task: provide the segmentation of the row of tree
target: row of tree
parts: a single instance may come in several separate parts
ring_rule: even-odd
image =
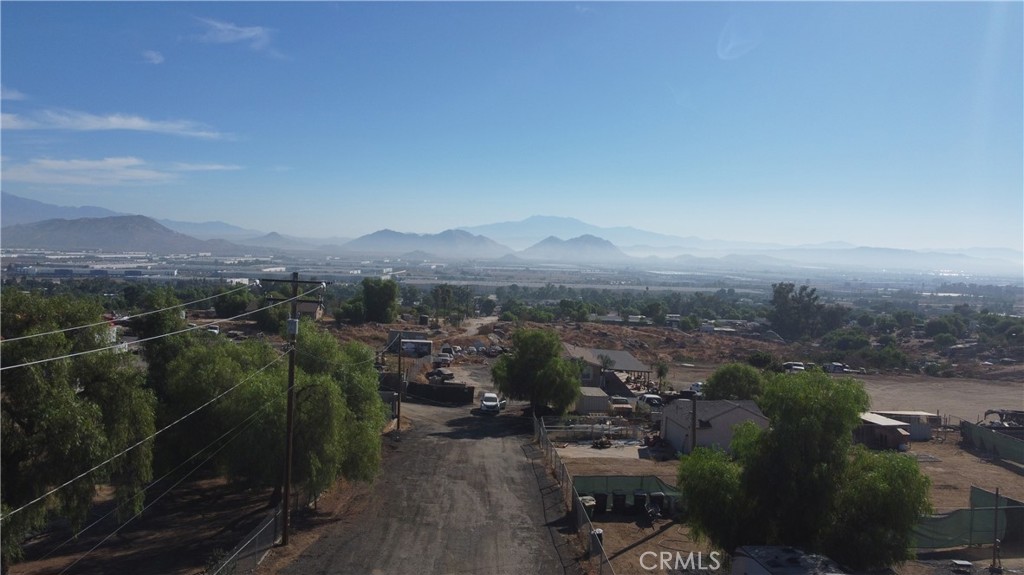
[[[287,364],[281,351],[258,339],[235,343],[200,330],[188,331],[180,302],[171,289],[161,288],[127,294],[138,306],[135,311],[164,310],[130,319],[130,327],[144,342],[141,356],[121,350],[96,351],[114,343],[99,298],[59,296],[52,297],[5,287],[0,308],[3,378],[0,456],[0,500],[3,517],[2,559],[6,566],[20,557],[23,538],[56,518],[67,518],[77,531],[91,505],[97,485],[111,485],[116,495],[118,521],[137,515],[153,492],[152,479],[170,474],[169,485],[186,473],[196,476],[224,475],[241,486],[279,490],[283,479],[285,406],[288,384]],[[376,475],[380,459],[380,432],[389,415],[378,394],[374,350],[357,342],[341,346],[335,338],[304,319],[298,332],[295,380],[297,403],[293,479],[309,494],[318,494],[340,476],[364,481]],[[61,332],[69,327],[92,326]]]

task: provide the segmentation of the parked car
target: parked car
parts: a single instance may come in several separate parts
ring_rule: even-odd
[[[627,398],[619,396],[613,396],[609,398],[609,413],[612,415],[630,416],[633,412],[633,407],[630,403]]]
[[[434,356],[433,364],[435,368],[445,367],[449,367],[453,358],[450,354],[444,353],[440,353]]]
[[[210,333],[214,334],[218,334],[220,333],[219,326],[215,325],[211,325],[206,328],[206,330]]]
[[[690,391],[694,392],[694,396],[698,398],[703,398],[703,382],[694,382],[690,387]]]
[[[483,394],[480,405],[480,411],[483,413],[498,413],[505,408],[508,400],[500,399],[496,393],[488,392]]]

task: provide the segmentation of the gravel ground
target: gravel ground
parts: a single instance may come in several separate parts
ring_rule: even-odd
[[[515,404],[499,416],[483,416],[470,406],[450,407],[405,403],[402,414],[410,419],[400,434],[385,439],[387,454],[381,476],[372,486],[349,498],[345,514],[339,514],[304,551],[286,565],[272,559],[266,571],[287,574],[348,573],[420,574],[425,573],[551,574],[580,572],[576,562],[578,554],[565,532],[563,502],[551,500],[553,479],[538,468],[543,464],[531,443],[532,423],[519,415]]]

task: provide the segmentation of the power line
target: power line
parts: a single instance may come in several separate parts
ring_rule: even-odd
[[[216,444],[230,434],[234,432],[243,426],[248,426],[248,421],[267,408],[267,407],[276,400],[272,398],[254,411],[240,423],[230,430],[227,431],[187,458],[176,467],[159,478],[150,482],[141,492],[144,493],[178,471],[188,463]],[[51,556],[55,552],[69,542],[76,539],[87,531],[101,522],[121,508],[123,504],[118,504],[110,511],[89,525],[85,527],[60,544],[55,547],[40,559],[45,559]]]
[[[11,366],[0,367],[0,371],[3,371],[66,359],[103,351],[122,348],[122,346],[132,346],[151,341],[179,334],[206,328],[206,326],[196,326],[159,335],[148,338],[140,339],[130,343],[118,344],[64,355],[55,357],[42,359]],[[321,288],[317,287],[302,294],[289,299],[276,302],[267,306],[237,315],[232,317],[211,322],[212,325],[235,320],[291,301],[305,296]]]
[[[197,470],[207,463],[215,456],[241,435],[241,430],[200,463],[183,476],[155,499],[132,517],[130,518],[70,564],[63,569],[59,574],[62,575],[94,551],[111,537],[119,532],[130,523],[136,519],[174,489]],[[262,408],[253,413],[250,417],[251,418],[262,410]],[[245,426],[251,425],[253,423],[248,421]]]
[[[5,520],[54,493],[66,487],[127,453],[145,442],[150,440],[201,410],[237,388],[282,359],[286,354],[282,354],[238,383],[186,414],[149,436],[139,441],[115,455],[96,465],[90,469],[71,479],[16,509],[0,517],[0,521]]]
[[[116,319],[122,321],[132,320],[137,318],[178,308],[192,305],[231,294],[238,291],[247,290],[249,286],[244,286],[239,288],[194,301],[147,312],[127,316]],[[12,342],[31,338],[57,334],[65,332],[108,324],[108,320],[89,324],[56,330],[52,331],[21,336],[0,340],[0,344]]]

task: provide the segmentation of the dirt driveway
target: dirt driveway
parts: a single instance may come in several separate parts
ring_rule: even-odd
[[[564,524],[564,504],[547,496],[558,493],[532,442],[532,420],[522,417],[515,403],[499,416],[481,416],[473,406],[451,407],[406,403],[403,407],[403,426],[400,439],[393,435],[385,438],[386,457],[380,478],[369,489],[356,490],[344,508],[310,545],[286,564],[272,556],[260,573],[302,574],[331,573],[387,574],[462,573],[517,574],[522,573],[578,573],[578,568]],[[490,388],[488,383],[476,381],[477,385]]]

